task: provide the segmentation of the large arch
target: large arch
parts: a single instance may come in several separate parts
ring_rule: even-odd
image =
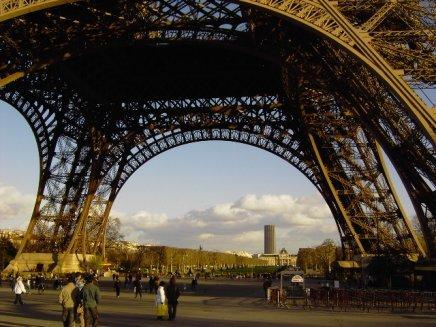
[[[118,190],[133,172],[165,144],[180,144],[171,135],[178,131],[179,136],[195,130],[232,130],[260,134],[252,129],[258,124],[274,124],[273,129],[297,138],[301,153],[288,149],[274,136],[270,141],[274,149],[305,157],[302,161],[317,173],[317,184],[328,202],[340,229],[343,243],[361,254],[375,253],[375,234],[381,230],[385,249],[400,247],[406,252],[425,255],[393,190],[377,149],[377,142],[381,144],[399,170],[419,213],[429,251],[433,251],[436,240],[435,209],[431,199],[434,190],[427,183],[434,175],[434,120],[431,113],[385,60],[370,46],[363,33],[353,26],[327,1],[207,1],[205,8],[179,1],[170,11],[163,10],[170,0],[151,3],[119,1],[120,7],[78,3],[57,7],[58,1],[42,1],[16,2],[36,7],[14,7],[14,0],[10,0],[5,15],[22,14],[21,10],[46,9],[25,16],[25,23],[11,16],[0,25],[0,32],[9,37],[1,40],[0,53],[9,60],[0,66],[2,95],[20,93],[30,103],[39,103],[45,117],[56,117],[59,130],[49,163],[44,166],[48,177],[37,196],[44,205],[37,204],[26,238],[30,237],[36,224],[41,223],[51,230],[49,243],[60,251],[73,252],[81,244],[83,252],[95,251],[104,234],[107,217]],[[9,41],[30,26],[32,44],[25,40]],[[78,17],[86,12],[91,22],[84,29]],[[52,19],[60,24],[53,29],[44,29],[44,21]],[[396,154],[399,149],[415,159],[407,162]],[[85,240],[95,235],[97,240],[90,245]],[[34,121],[29,121],[36,129],[41,126]],[[27,248],[24,241],[20,252]],[[91,235],[88,230],[99,231]]]

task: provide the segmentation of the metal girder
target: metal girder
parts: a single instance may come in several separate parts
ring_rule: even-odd
[[[434,202],[430,185],[434,185],[435,167],[435,146],[433,141],[427,138],[408,115],[389,94],[386,90],[384,85],[371,78],[369,74],[355,71],[355,78],[348,79],[346,88],[352,87],[360,92],[352,94],[341,94],[345,90],[339,67],[330,67],[330,74],[323,74],[332,78],[329,85],[335,85],[337,88],[336,92],[350,107],[365,123],[373,137],[378,139],[399,173],[408,191],[418,215],[425,235],[429,257],[434,257],[436,229],[434,229],[436,208],[432,207]],[[334,51],[332,55],[339,59],[340,54]],[[352,64],[343,62],[352,70]],[[404,160],[404,158],[413,158],[413,160]]]
[[[308,134],[312,149],[323,172],[324,179],[340,208],[342,220],[348,227],[348,237],[362,253],[378,251],[374,247],[401,249],[405,252],[426,255],[410,227],[407,216],[401,206],[379,155],[372,143],[366,120],[360,117],[361,113],[356,112],[356,103],[348,103],[349,95],[341,92],[349,92],[349,88],[342,86],[340,81],[333,78],[341,70],[328,71],[327,65],[313,64],[309,67],[303,64],[305,55],[311,57],[309,47],[301,47],[297,51],[293,51],[286,60],[289,66],[284,74],[286,88],[291,102],[296,104],[296,109],[300,114]],[[313,51],[326,59],[327,53],[317,53],[318,44],[314,44]],[[359,101],[368,96],[359,95]],[[364,91],[361,84],[358,89]]]
[[[382,21],[387,15],[391,9],[392,9],[396,6],[397,2],[396,0],[391,0],[387,2],[375,13],[375,14],[360,27],[363,31],[368,32],[373,31]]]
[[[399,69],[415,81],[434,84],[434,29],[426,18],[430,13],[417,5],[399,1],[356,1],[347,3],[322,0],[244,0],[238,1],[206,0],[198,1],[162,0],[158,1],[118,0],[112,3],[38,0],[0,0],[0,86],[3,98],[23,113],[34,131],[40,151],[42,175],[34,212],[22,248],[33,249],[30,240],[35,229],[44,230],[49,245],[64,253],[93,252],[104,246],[104,236],[112,204],[121,188],[137,169],[158,154],[182,144],[210,140],[225,140],[252,145],[274,153],[299,169],[322,193],[332,211],[342,239],[349,248],[361,253],[384,251],[397,246],[409,253],[423,253],[394,189],[375,142],[379,142],[398,170],[415,205],[431,256],[435,257],[436,215],[431,189],[434,185],[435,114],[418,97],[400,76]],[[293,65],[300,80],[279,74]],[[397,152],[414,158],[406,162]]]
[[[357,234],[353,225],[350,218],[349,214],[342,204],[339,194],[332,181],[331,176],[328,171],[320,153],[319,149],[314,138],[312,134],[308,134],[309,140],[318,163],[323,173],[324,178],[326,181],[331,193],[332,194],[344,220],[348,228],[346,230],[352,235],[350,235],[356,245],[358,252],[363,255],[367,254],[365,249],[362,244],[361,240],[361,236]],[[348,238],[348,242],[350,241]]]
[[[238,3],[250,5],[257,9],[262,9],[282,16],[292,21],[310,28],[324,35],[351,53],[364,63],[385,81],[399,98],[416,117],[421,126],[432,139],[436,139],[434,130],[436,125],[434,115],[415,93],[381,55],[373,48],[368,39],[353,26],[347,18],[340,13],[337,7],[327,0],[310,1],[300,0],[243,0]],[[180,1],[170,7],[177,15],[189,15],[193,7],[198,11],[199,7],[204,10],[205,6],[193,6]],[[31,11],[44,3],[44,7],[50,6],[49,1],[30,1],[23,4]],[[212,3],[217,7],[225,8],[227,3],[232,2],[206,2],[207,6]],[[105,11],[114,19],[125,20],[125,17]],[[14,12],[14,7],[9,5],[5,12]],[[153,11],[160,11],[155,7]]]

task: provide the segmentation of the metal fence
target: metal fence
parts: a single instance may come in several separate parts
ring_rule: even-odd
[[[341,289],[312,289],[300,297],[295,297],[287,295],[286,291],[281,293],[280,290],[276,290],[270,298],[269,302],[278,306],[287,307],[301,307],[306,309],[315,308],[320,308],[344,311],[350,310],[373,311],[408,311],[412,312],[419,311],[436,311],[436,293],[432,292],[399,291],[385,290],[363,290]]]

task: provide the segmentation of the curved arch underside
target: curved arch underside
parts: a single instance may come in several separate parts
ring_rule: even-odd
[[[325,198],[337,223],[343,245],[356,254],[367,254],[398,249],[404,253],[435,256],[436,240],[434,114],[425,107],[389,63],[397,65],[415,81],[433,83],[434,56],[428,54],[428,36],[411,33],[413,17],[403,17],[401,24],[396,17],[404,8],[361,4],[358,0],[353,7],[341,2],[335,7],[328,1],[145,1],[79,2],[57,7],[62,1],[3,1],[0,11],[0,80],[0,97],[18,109],[31,125],[38,143],[41,160],[41,178],[35,208],[20,252],[53,249],[59,252],[71,253],[80,250],[93,254],[104,246],[104,234],[112,205],[120,189],[136,170],[159,153],[186,143],[210,140],[228,140],[253,145],[271,152],[286,160],[309,178]],[[426,249],[421,246],[395,192],[381,155],[382,147],[396,167],[413,201],[425,239]],[[419,53],[411,48],[415,61],[411,68],[405,52],[402,61],[390,51],[382,52],[388,47],[399,46],[413,34],[414,49],[419,45]],[[395,24],[405,32],[399,36],[389,30]]]

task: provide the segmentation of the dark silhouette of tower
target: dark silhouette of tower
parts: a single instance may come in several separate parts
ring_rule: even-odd
[[[275,225],[265,225],[264,228],[264,253],[267,254],[272,254],[276,253],[276,249],[275,232]]]

